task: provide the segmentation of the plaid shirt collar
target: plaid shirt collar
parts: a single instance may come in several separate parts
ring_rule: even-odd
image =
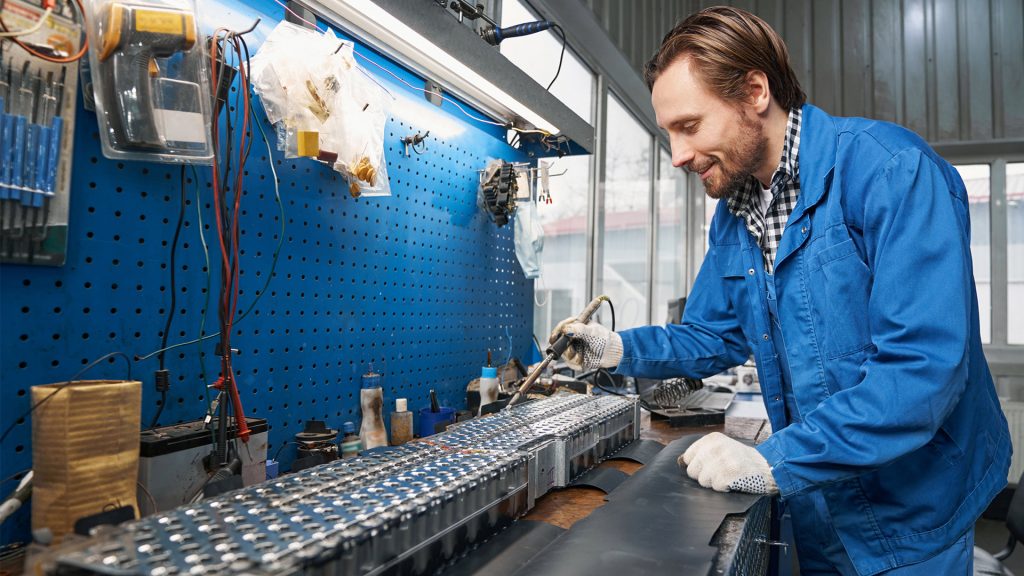
[[[762,212],[760,205],[761,184],[752,175],[743,186],[727,200],[729,211],[744,220],[747,228],[757,241],[763,252],[766,272],[773,273],[775,254],[786,224],[799,196],[799,173],[798,162],[802,111],[799,107],[789,111],[785,137],[780,161],[772,177],[770,188],[772,193],[772,199],[766,212]]]

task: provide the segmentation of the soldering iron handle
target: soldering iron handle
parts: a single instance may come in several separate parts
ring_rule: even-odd
[[[553,345],[546,348],[545,355],[556,359],[560,358],[567,349],[571,340],[571,336],[563,332]],[[607,296],[603,295],[593,299],[576,318],[577,322],[587,323],[593,315],[608,298]]]
[[[558,359],[566,351],[571,341],[571,337],[566,334],[562,334],[555,343],[548,347],[545,352],[545,355]]]

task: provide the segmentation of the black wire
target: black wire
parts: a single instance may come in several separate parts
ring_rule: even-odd
[[[615,323],[616,325],[614,307],[610,299],[604,300],[608,305],[610,309],[611,315],[611,331],[615,332]]]
[[[632,397],[627,394],[624,394],[613,389],[606,388],[599,383],[597,378],[595,376],[593,383],[598,388],[610,394],[623,397]],[[604,368],[599,368],[589,374],[602,375],[606,377],[611,386],[616,387],[615,382],[610,373]],[[640,396],[638,388],[636,397],[641,406],[651,412],[651,407],[649,403]]]
[[[32,470],[30,467],[26,469],[22,470],[11,475],[0,481],[0,486],[1,486],[15,479],[20,480],[20,478]]]
[[[132,381],[131,368],[131,359],[125,354],[119,351],[115,351],[107,354],[95,360],[80,370],[73,376],[58,388],[41,400],[35,404],[27,411],[9,425],[0,437],[0,445],[5,440],[13,429],[22,421],[33,413],[34,411],[67,387],[74,384],[80,376],[101,362],[111,357],[118,356],[124,358],[128,368],[128,381]]]
[[[273,460],[280,462],[279,459],[280,454],[284,448],[288,446],[293,444],[302,448],[302,444],[292,441],[288,441],[283,444],[275,453]]]
[[[150,424],[148,429],[152,430],[156,428],[156,427],[165,405],[166,405],[167,395],[167,390],[161,390],[161,399],[159,404],[158,409],[153,418]]]
[[[549,91],[559,75],[561,70],[566,48],[566,37],[564,31],[561,26],[557,24],[553,24],[552,28],[558,31],[562,39],[562,46],[560,54],[558,67],[555,75],[545,89]]]
[[[176,310],[176,282],[175,278],[176,268],[176,251],[184,219],[186,202],[185,169],[184,163],[181,167],[180,180],[180,200],[179,213],[170,251],[170,304],[161,341],[161,348],[166,349],[171,326]],[[165,360],[166,350],[163,350],[158,356],[159,370],[165,369]]]

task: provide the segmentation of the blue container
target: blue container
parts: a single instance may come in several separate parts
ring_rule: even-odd
[[[431,408],[428,407],[419,409],[418,435],[423,438],[433,435],[435,430],[435,426],[441,423],[447,425],[455,422],[456,412],[454,408],[446,407],[440,407],[440,412],[431,412]]]

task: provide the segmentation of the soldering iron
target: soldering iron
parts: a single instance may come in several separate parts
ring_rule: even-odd
[[[526,378],[516,393],[509,401],[504,410],[510,409],[540,376],[550,363],[561,357],[568,347],[572,338],[570,334],[563,333],[545,352],[545,357]],[[577,322],[588,323],[591,317],[600,307],[603,302],[610,302],[609,296],[602,295],[593,299],[576,318]]]

